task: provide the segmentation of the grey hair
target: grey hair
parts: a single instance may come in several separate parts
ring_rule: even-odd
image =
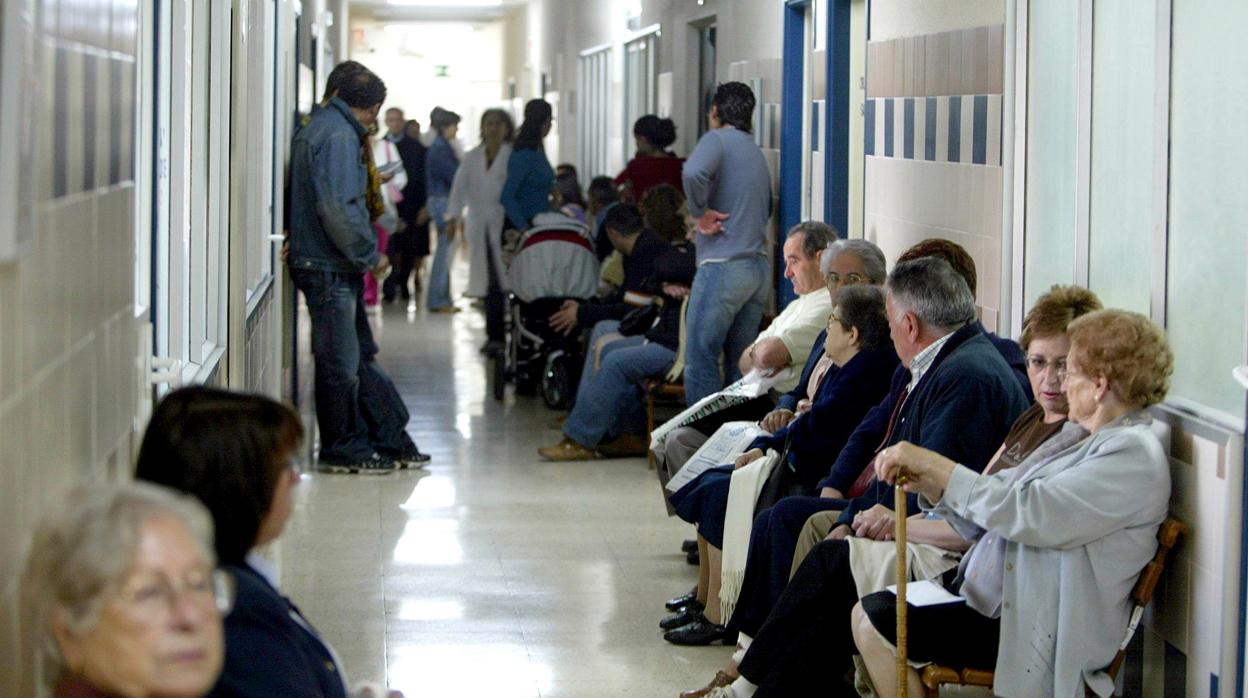
[[[806,258],[813,258],[826,248],[838,237],[835,228],[819,221],[809,220],[798,223],[789,230],[786,238],[799,233],[803,235],[802,248],[803,253]]]
[[[830,270],[831,262],[840,255],[846,253],[851,253],[860,259],[871,284],[880,285],[884,283],[887,277],[885,256],[878,246],[864,239],[844,239],[831,242],[821,260],[820,266],[822,274],[826,277]]]
[[[888,277],[886,287],[893,300],[894,304],[915,313],[922,324],[933,330],[947,332],[958,329],[976,318],[974,298],[965,279],[945,260],[934,257],[924,257],[899,263]]]
[[[21,582],[24,605],[39,636],[38,649],[46,680],[57,681],[64,668],[64,661],[52,631],[54,620],[63,620],[73,634],[83,634],[93,627],[102,608],[118,591],[133,563],[143,524],[156,517],[169,516],[183,523],[196,541],[207,564],[215,566],[212,519],[199,501],[153,484],[136,482],[124,485],[98,484],[73,488],[62,505],[48,513],[34,531]]]

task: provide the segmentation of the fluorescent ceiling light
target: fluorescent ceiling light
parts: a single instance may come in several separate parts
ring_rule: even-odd
[[[426,7],[467,8],[474,7],[496,7],[502,5],[502,0],[387,0],[389,5],[401,6]]]

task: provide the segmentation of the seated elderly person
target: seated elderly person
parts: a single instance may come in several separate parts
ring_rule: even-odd
[[[833,312],[829,316],[822,358],[811,379],[814,404],[774,435],[758,439],[734,464],[710,469],[669,497],[679,516],[698,527],[700,580],[694,598],[660,625],[670,631],[664,638],[679,644],[706,644],[723,637],[719,596],[720,564],[729,491],[733,470],[751,463],[765,448],[786,452],[784,487],[811,493],[822,469],[821,453],[838,451],[870,406],[882,399],[898,360],[889,340],[883,292],[876,286],[848,286],[839,290]]]
[[[676,363],[680,340],[684,301],[688,294],[696,269],[692,247],[687,245],[672,246],[655,262],[653,282],[661,289],[662,303],[656,324],[644,334],[644,341],[637,345],[620,347],[618,342],[604,346],[599,368],[578,391],[578,397],[572,411],[562,426],[564,438],[556,445],[540,448],[539,456],[552,461],[592,460],[597,457],[597,449],[610,439],[617,443],[645,429],[641,395],[641,381],[666,376]]]
[[[877,450],[901,440],[917,440],[930,448],[948,454],[971,467],[983,469],[1017,417],[1026,410],[1030,402],[1007,363],[975,322],[975,306],[967,283],[944,259],[924,257],[897,264],[886,282],[888,318],[894,346],[905,370],[897,370],[888,396],[868,412],[838,454],[827,454],[837,460],[833,467],[865,472]],[[837,511],[848,519],[880,502],[892,502],[892,487],[868,477],[857,483],[843,496],[820,481],[820,497],[790,496],[758,514],[754,522],[741,597],[746,599],[757,593],[764,601],[753,608],[770,608],[787,584],[796,542],[806,520],[818,512]],[[742,612],[742,604],[726,632],[739,631],[751,636],[750,628],[766,616]]]
[[[719,426],[728,421],[759,421],[762,428],[773,434],[793,420],[799,403],[812,398],[811,381],[812,372],[824,354],[823,348],[824,334],[820,333],[807,352],[805,368],[795,386],[773,402],[770,396],[765,396],[699,420],[691,425],[672,430],[655,453],[658,474],[662,485],[667,482],[709,438]],[[819,270],[831,304],[840,288],[861,284],[883,285],[886,275],[886,262],[883,254],[876,245],[866,240],[855,239],[832,241],[819,257]],[[674,513],[669,504],[669,516]],[[823,226],[812,222],[810,226]],[[771,340],[762,340],[765,345]]]
[[[295,411],[264,396],[229,392],[205,387],[186,387],[170,393],[158,404],[142,442],[135,478],[161,484],[196,497],[209,509],[216,527],[215,547],[220,563],[236,579],[237,595],[233,611],[225,618],[226,662],[213,694],[237,696],[285,696],[342,697],[350,695],[335,654],[296,607],[277,590],[273,568],[255,550],[279,538],[292,511],[292,491],[299,478],[292,465],[303,439],[303,427]]]
[[[22,601],[34,620],[40,664],[56,698],[120,696],[151,696],[190,697],[204,695],[213,685],[222,667],[223,646],[221,616],[229,608],[229,584],[214,568],[211,520],[199,503],[153,485],[135,484],[119,486],[97,484],[72,491],[63,506],[47,515],[35,531],[22,578]]]
[[[1085,316],[1069,325],[1070,350],[1062,381],[1071,419],[1090,434],[1086,438],[1011,471],[981,475],[940,454],[905,443],[896,444],[876,459],[875,469],[881,481],[892,482],[904,471],[907,490],[921,494],[921,504],[946,518],[962,536],[976,541],[949,589],[961,597],[957,602],[909,609],[909,658],[959,668],[995,668],[994,694],[1006,696],[1113,694],[1114,684],[1106,672],[1127,629],[1132,604],[1130,594],[1137,577],[1154,553],[1158,528],[1167,515],[1170,486],[1168,458],[1151,429],[1147,407],[1164,399],[1174,362],[1162,330],[1139,313],[1105,309]],[[880,696],[895,695],[893,650],[895,599],[889,591],[866,596],[854,611],[854,637]],[[949,627],[963,628],[964,643],[947,643]],[[918,676],[913,672],[909,684],[918,687]]]
[[[800,549],[795,557],[792,578],[774,608],[741,609],[765,616],[765,623],[744,620],[739,624],[752,635],[733,662],[702,689],[681,694],[681,698],[702,698],[715,688],[731,685],[733,698],[804,695],[833,692],[845,674],[854,648],[849,615],[860,597],[879,590],[895,580],[896,545],[891,541],[894,525],[890,510],[885,515],[856,517],[853,538],[815,542],[808,556]],[[1070,345],[1065,331],[1073,320],[1100,308],[1099,300],[1088,290],[1074,286],[1054,287],[1037,301],[1024,320],[1021,342],[1027,353],[1029,377],[1037,402],[1016,421],[985,472],[989,474],[1029,463],[1032,457],[1043,457],[1047,449],[1059,448],[1083,437],[1082,429],[1067,425],[1067,404],[1059,376],[1065,368]],[[909,566],[915,578],[933,578],[957,566],[957,558],[970,545],[945,521],[918,512],[908,520]]]

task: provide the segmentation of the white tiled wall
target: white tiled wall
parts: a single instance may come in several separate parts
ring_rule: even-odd
[[[881,247],[890,262],[915,243],[933,237],[948,239],[963,246],[975,260],[978,277],[976,302],[982,309],[983,321],[990,330],[995,328],[1000,302],[1002,171],[1000,167],[954,163],[929,162],[870,156],[866,159],[864,236]]]
[[[33,5],[42,30],[34,93],[21,94],[34,107],[38,133],[31,163],[2,162],[37,182],[33,228],[14,262],[0,265],[0,533],[0,695],[34,695],[29,668],[29,645],[16,628],[15,583],[30,527],[74,483],[106,478],[129,463],[138,378],[138,340],[134,303],[134,185],[132,180],[133,58],[136,47],[134,3],[119,0],[84,3],[38,0]],[[54,137],[63,138],[64,156],[58,159]],[[62,187],[55,186],[57,170],[65,171]],[[65,132],[54,131],[60,113]],[[124,134],[114,150],[112,140],[116,133]],[[124,78],[104,89],[118,73]],[[113,101],[113,90],[121,91],[121,99]]]

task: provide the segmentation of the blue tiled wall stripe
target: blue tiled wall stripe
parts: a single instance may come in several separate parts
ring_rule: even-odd
[[[987,112],[988,97],[984,95],[976,95],[974,99],[973,108],[974,112],[972,154],[972,164],[986,164]]]
[[[908,97],[904,99],[904,114],[903,121],[904,125],[903,142],[903,157],[907,159],[914,159],[915,102],[913,97]]]
[[[97,111],[97,94],[99,79],[99,58],[86,53],[83,57],[83,78],[82,85],[84,106],[81,127],[83,135],[84,152],[82,190],[87,191],[95,189],[95,184],[98,134]]]
[[[934,161],[936,158],[936,129],[938,109],[936,97],[927,97],[925,101],[926,110],[924,142],[924,159],[928,161]]]
[[[875,144],[875,139],[876,133],[875,128],[876,100],[870,99],[865,102],[864,111],[865,155],[876,155]]]
[[[819,103],[816,101],[811,101],[811,138],[812,150],[816,152],[820,151],[820,130]]]
[[[54,110],[53,159],[53,193],[56,198],[69,194],[67,138],[69,110],[64,108]],[[59,46],[55,51],[54,66],[55,92],[54,99],[56,105],[68,105],[68,70],[69,50]]]
[[[960,162],[961,130],[961,100],[959,96],[955,96],[948,101],[949,116],[948,153],[948,162]]]
[[[1001,165],[1003,143],[1001,133],[1001,97],[997,95],[954,95],[922,98],[903,97],[870,99],[865,102],[863,111],[865,119],[864,135],[866,140],[864,151],[867,155],[997,166]],[[963,124],[969,126],[968,152],[963,152]],[[903,110],[901,132],[897,133],[896,120],[898,106]],[[989,124],[990,109],[995,102],[997,108],[992,117],[999,123]],[[877,120],[881,111],[879,102],[883,102],[883,130]],[[947,143],[946,151],[939,155],[938,143]],[[916,109],[917,99],[922,99],[923,110]],[[993,151],[989,150],[989,133],[993,138]],[[965,100],[972,109],[962,110]],[[919,142],[923,145],[921,154],[915,144]]]
[[[893,158],[894,154],[895,109],[894,104],[894,99],[890,98],[885,101],[884,124],[884,156]]]
[[[109,167],[109,185],[115,185],[121,181],[121,152],[122,122],[123,118],[122,109],[122,98],[123,62],[115,59],[109,62],[110,79],[109,80],[110,90],[108,111],[110,140],[108,163]]]

